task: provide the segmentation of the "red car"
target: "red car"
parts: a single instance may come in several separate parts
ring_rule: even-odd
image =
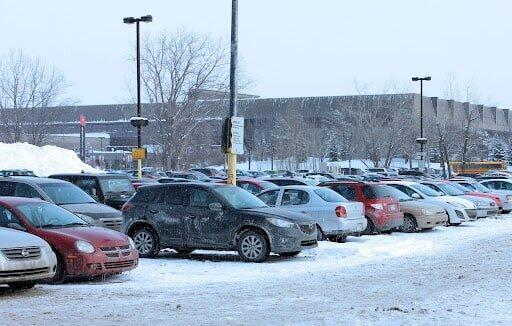
[[[328,181],[318,185],[330,188],[337,192],[348,200],[362,202],[365,206],[365,213],[367,220],[367,227],[364,233],[369,234],[384,232],[390,232],[394,229],[402,225],[404,220],[404,216],[400,209],[399,202],[395,197],[394,193],[399,191],[389,186],[383,184],[368,182],[344,181]]]
[[[279,189],[278,186],[271,182],[258,179],[246,178],[237,178],[237,186],[255,195],[267,190]],[[217,183],[222,183],[226,184],[228,182],[225,180],[216,180]]]
[[[139,257],[133,241],[127,236],[119,232],[104,228],[92,226],[87,223],[72,213],[56,205],[37,199],[13,197],[0,197],[0,214],[9,221],[8,227],[28,232],[40,237],[50,244],[57,257],[57,270],[52,282],[60,283],[67,277],[87,277],[99,275],[116,274],[134,269],[138,266]]]

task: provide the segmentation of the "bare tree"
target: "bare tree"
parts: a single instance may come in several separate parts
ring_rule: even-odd
[[[184,30],[178,30],[172,33],[163,33],[158,36],[147,38],[141,49],[142,82],[147,100],[151,103],[158,104],[156,110],[148,117],[156,122],[155,141],[161,145],[160,159],[163,167],[175,169],[179,166],[181,158],[186,154],[185,150],[189,146],[190,136],[209,119],[211,111],[221,108],[222,102],[215,105],[205,100],[203,91],[222,91],[226,90],[227,81],[228,53],[224,44],[219,40],[213,40],[209,36],[192,33]]]
[[[0,60],[0,112],[2,133],[2,141],[15,142],[27,141],[36,145],[41,145],[48,133],[48,124],[54,120],[44,109],[59,102],[67,86],[64,77],[57,69],[46,64],[40,60],[28,57],[20,50],[12,50],[6,57]]]

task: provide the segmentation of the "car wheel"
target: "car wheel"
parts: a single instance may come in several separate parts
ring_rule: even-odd
[[[49,281],[50,284],[60,284],[64,282],[66,275],[66,268],[65,263],[62,257],[58,252],[54,250],[54,252],[57,258],[56,272],[53,278],[52,277]]]
[[[15,290],[27,290],[32,288],[36,285],[36,281],[26,281],[22,282],[17,282],[9,283],[8,285],[10,289]]]
[[[137,229],[132,233],[131,237],[135,244],[135,246],[139,253],[140,257],[145,258],[149,258],[156,257],[160,251],[160,245],[158,237],[155,231],[150,227],[143,226]]]
[[[367,221],[367,225],[365,230],[361,233],[363,234],[368,235],[373,235],[375,233],[375,229],[372,219],[368,217],[366,217]]]
[[[265,236],[255,231],[250,230],[242,233],[238,240],[238,252],[240,256],[244,261],[249,262],[261,262],[265,261],[268,257],[270,253],[270,248],[269,243]]]
[[[325,240],[325,236],[320,226],[318,224],[317,227],[317,241],[321,241]]]
[[[417,229],[417,224],[416,220],[413,216],[409,215],[406,215],[405,214],[403,223],[398,229],[403,232],[410,233],[415,232]]]
[[[347,236],[348,235],[332,235],[328,236],[329,241],[333,242],[342,243],[346,242]]]
[[[182,255],[186,255],[191,254],[194,250],[195,249],[185,248],[180,248],[178,249],[174,249],[178,254]]]
[[[280,256],[287,257],[293,257],[298,255],[302,251],[296,251],[292,252],[289,252],[279,253]]]

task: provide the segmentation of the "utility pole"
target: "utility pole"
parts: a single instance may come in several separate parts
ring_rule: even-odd
[[[229,101],[230,117],[233,118],[237,116],[237,86],[236,82],[237,60],[237,53],[238,37],[237,33],[238,11],[238,0],[232,0],[231,31],[231,44],[230,67],[230,99]],[[233,151],[227,150],[228,175],[227,184],[236,185],[236,173],[237,155]]]
[[[427,77],[412,77],[412,82],[420,81],[420,137],[416,139],[417,143],[421,144],[420,145],[420,159],[421,165],[420,170],[424,171],[426,167],[425,162],[425,157],[424,146],[427,142],[427,138],[424,137],[424,126],[423,120],[424,122],[423,111],[423,81],[430,81],[431,77],[429,76],[425,76]]]

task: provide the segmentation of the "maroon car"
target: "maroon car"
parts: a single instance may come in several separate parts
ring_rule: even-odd
[[[279,189],[279,187],[272,182],[266,181],[260,179],[244,178],[237,178],[237,186],[249,192],[254,195],[256,195],[264,191],[269,190]],[[226,184],[228,182],[225,180],[217,180],[214,182]]]
[[[56,205],[37,199],[13,197],[0,197],[0,215],[9,222],[6,227],[25,231],[40,237],[48,242],[56,254],[57,258],[57,272],[52,282],[57,283],[61,282],[67,277],[77,277],[116,274],[134,269],[138,266],[138,253],[132,240],[127,236],[119,232],[104,228],[90,225],[72,213]]]

